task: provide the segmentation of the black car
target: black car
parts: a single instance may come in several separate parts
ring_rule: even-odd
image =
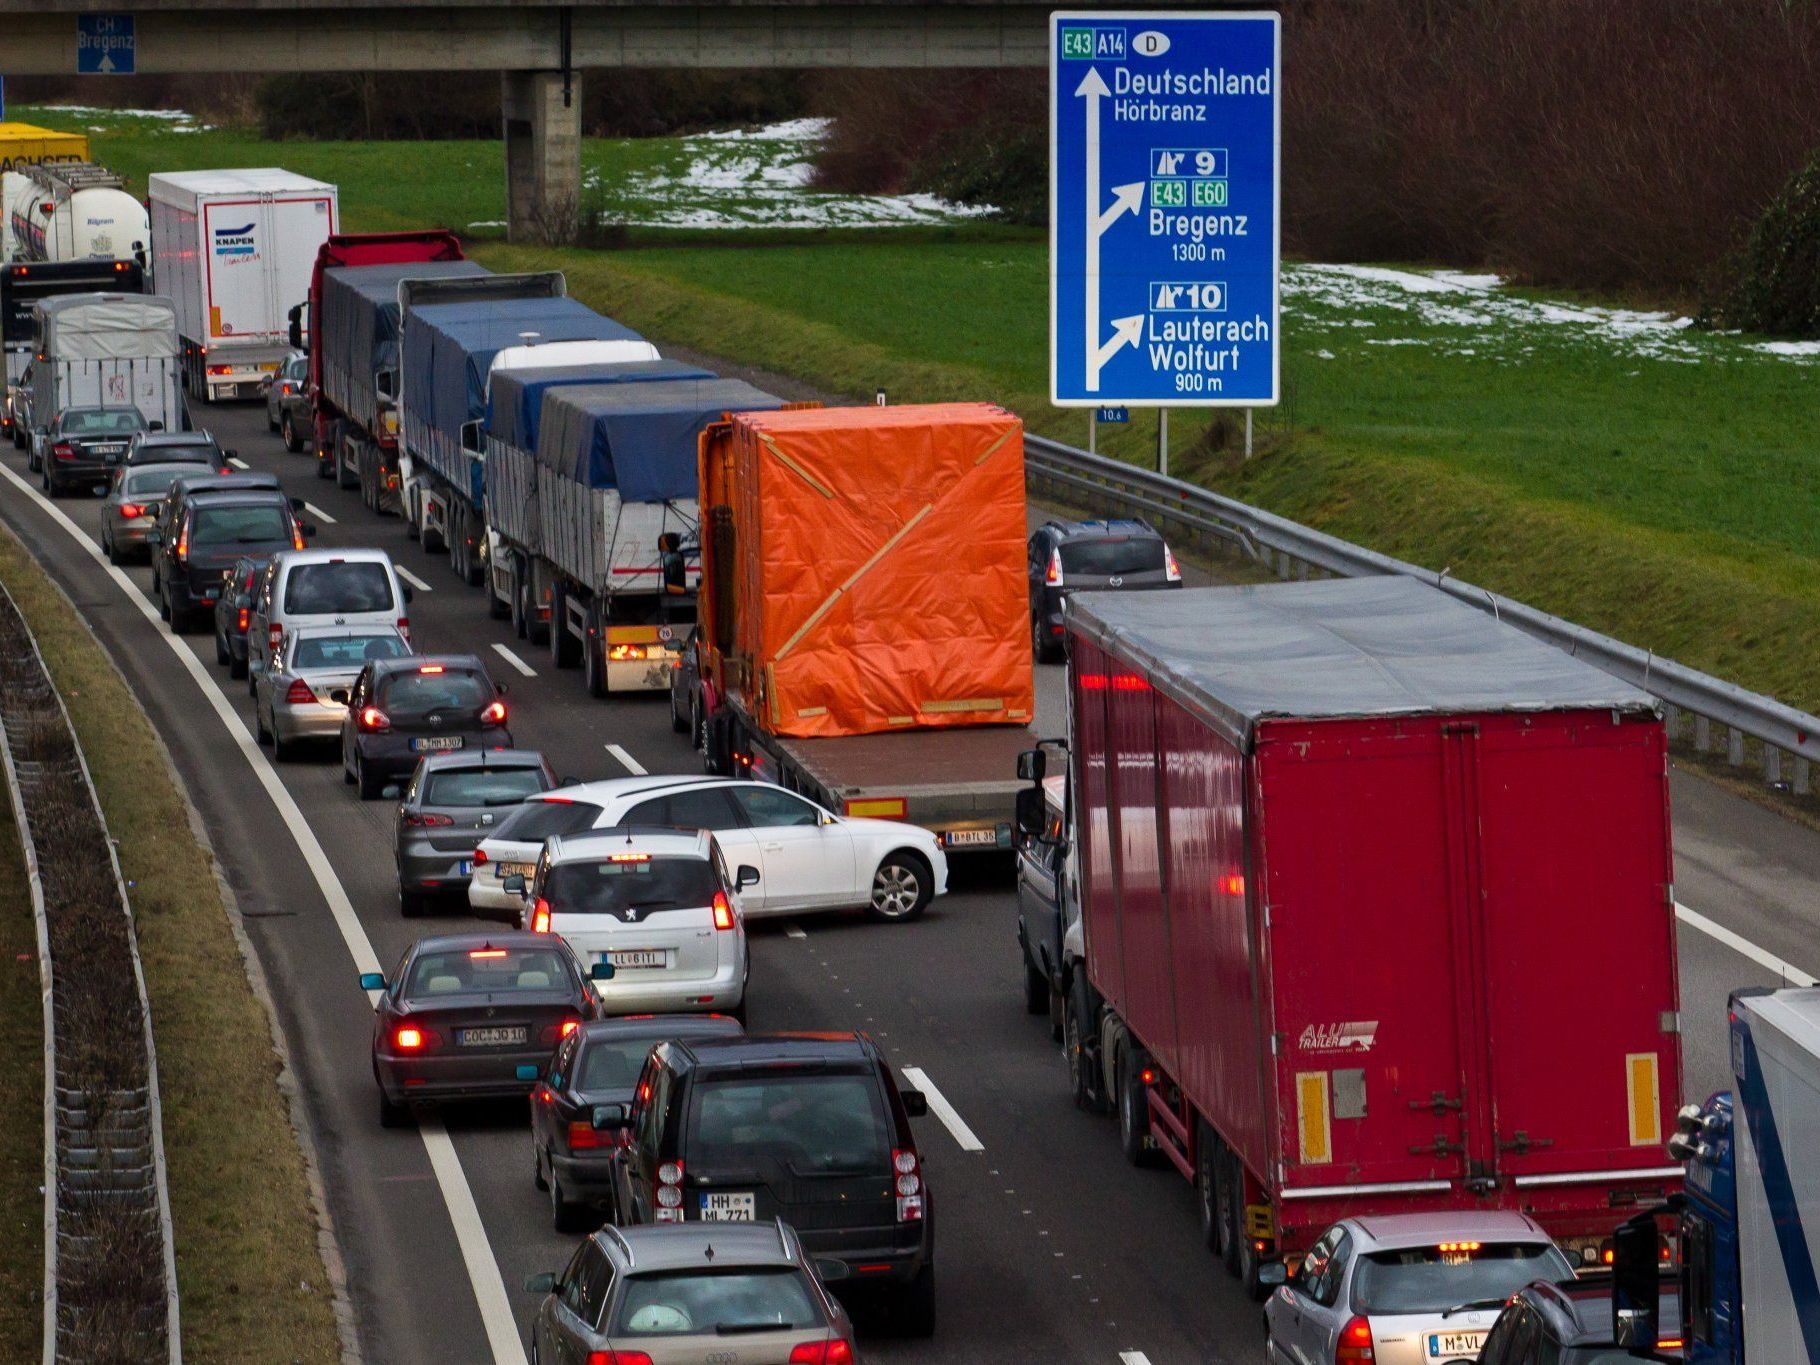
[[[125,462],[129,465],[156,463],[193,463],[219,469],[223,474],[231,471],[230,460],[236,456],[236,451],[223,449],[208,431],[143,431],[134,438],[127,451]]]
[[[1510,1299],[1494,1323],[1477,1356],[1478,1365],[1625,1365],[1634,1359],[1627,1348],[1615,1344],[1612,1280],[1598,1278],[1560,1283],[1535,1281]],[[1679,1296],[1673,1281],[1665,1279],[1659,1303],[1658,1336],[1665,1343],[1680,1339]]]
[[[375,1009],[372,1057],[382,1127],[398,1127],[408,1121],[412,1105],[440,1101],[523,1097],[536,1084],[555,1045],[601,1011],[591,980],[612,978],[611,964],[598,964],[587,973],[561,938],[505,930],[498,933],[433,937],[421,940],[407,950],[392,976],[361,974],[361,988],[382,992]]]
[[[395,859],[398,871],[401,915],[411,917],[429,910],[433,896],[455,892],[465,894],[474,863],[475,848],[520,802],[559,785],[555,773],[542,754],[531,750],[477,748],[427,754],[418,762],[400,803],[395,831]]]
[[[241,555],[228,571],[214,610],[216,657],[217,663],[227,665],[231,678],[240,679],[247,677],[247,658],[246,641],[253,591],[270,558],[269,554]]]
[[[1163,538],[1142,519],[1111,519],[1070,522],[1050,520],[1029,538],[1027,569],[1032,625],[1032,652],[1039,662],[1059,660],[1063,635],[1062,602],[1065,593],[1078,590],[1144,590],[1181,587],[1182,581],[1177,562]]]
[[[475,655],[415,656],[371,661],[363,668],[349,696],[347,717],[342,726],[342,750],[345,781],[358,787],[362,800],[378,799],[389,784],[403,782],[425,754],[477,748],[508,749],[515,746],[507,725],[506,686],[492,681],[480,659]]]
[[[1078,912],[1069,879],[1074,870],[1066,802],[1066,748],[1052,740],[1020,759],[1020,776],[1027,775],[1033,783],[1020,798],[1015,839],[1018,904],[1018,939],[1024,967],[1024,1000],[1028,1014],[1049,1013],[1052,1032],[1060,1042],[1062,1003],[1068,990],[1063,945],[1068,928]],[[1047,776],[1050,766],[1056,768],[1055,776]]]
[[[681,1039],[657,1045],[644,1067],[626,1122],[631,1137],[613,1153],[613,1221],[624,1224],[784,1220],[798,1228],[811,1254],[840,1258],[853,1268],[852,1286],[863,1293],[869,1284],[890,1297],[901,1329],[914,1336],[933,1333],[935,1312],[932,1208],[909,1118],[928,1112],[924,1094],[896,1086],[880,1049],[864,1034],[780,1033],[736,1038]]]
[[[653,1047],[666,1041],[742,1035],[744,1029],[732,1016],[675,1014],[608,1017],[585,1024],[560,1044],[529,1100],[536,1186],[549,1194],[554,1230],[568,1234],[587,1230],[592,1211],[612,1204],[612,1154],[635,1095],[638,1078]]]
[[[153,578],[161,616],[168,620],[174,633],[185,633],[203,611],[213,612],[237,560],[248,555],[269,555],[280,550],[301,549],[305,538],[314,534],[316,527],[298,522],[290,499],[277,489],[217,489],[165,504],[176,508],[146,538],[153,554]]]
[[[133,435],[145,430],[146,420],[136,407],[70,407],[57,415],[44,435],[41,471],[41,486],[52,498],[81,487],[103,494],[113,471],[123,463]]]

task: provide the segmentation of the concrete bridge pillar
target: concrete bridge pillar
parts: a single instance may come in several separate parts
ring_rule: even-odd
[[[502,73],[502,116],[506,161],[508,238],[512,241],[551,244],[573,241],[580,221],[580,116],[579,77],[572,78],[570,101],[565,107],[562,74],[549,71],[509,72]]]

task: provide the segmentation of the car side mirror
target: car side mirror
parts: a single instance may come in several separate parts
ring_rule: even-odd
[[[480,453],[485,449],[480,435],[482,423],[478,420],[471,420],[462,424],[460,428],[460,441],[464,450],[474,453]]]
[[[627,1116],[627,1106],[623,1103],[604,1103],[593,1106],[591,1114],[591,1125],[593,1129],[599,1130],[624,1126]]]
[[[300,526],[300,532],[306,539],[315,537],[318,532],[318,527],[313,523],[304,522]]]
[[[748,887],[759,883],[761,879],[759,869],[750,865],[740,865],[736,872],[736,890],[743,890]]]
[[[159,420],[152,420],[148,426],[148,430],[152,432],[159,432],[165,429],[164,423]]]
[[[1289,1281],[1287,1266],[1281,1261],[1263,1263],[1258,1267],[1256,1279],[1260,1285],[1271,1287],[1284,1285]]]
[[[402,794],[402,788],[395,784],[388,784],[382,788],[381,795],[382,799],[391,800],[398,799]]]
[[[528,1276],[524,1282],[524,1287],[527,1292],[541,1294],[555,1293],[558,1285],[558,1279],[556,1274],[552,1272],[543,1272]]]
[[[407,585],[401,585],[401,589],[403,601],[407,604],[411,603],[414,599],[414,594],[412,588]]]
[[[155,529],[147,531],[144,538],[145,543],[149,546],[155,547],[162,544],[163,540],[163,535],[162,531]]]
[[[375,972],[369,972],[360,974],[359,981],[362,990],[377,990],[384,991],[387,987],[387,982],[383,973]]]
[[[928,1098],[924,1092],[913,1088],[905,1088],[900,1091],[900,1097],[907,1115],[913,1118],[925,1117],[929,1110]]]
[[[287,341],[293,350],[303,350],[302,321],[303,304],[296,304],[291,307],[288,314]]]
[[[300,497],[292,496],[289,500],[290,507],[295,513],[304,510],[305,504],[304,500]]]
[[[502,880],[502,889],[509,892],[514,892],[522,895],[526,889],[526,878],[521,874],[512,874]],[[598,966],[612,964],[594,964]]]
[[[1017,759],[1017,775],[1019,780],[1030,783],[1040,783],[1046,775],[1047,755],[1041,748],[1020,752]]]
[[[600,982],[613,980],[616,975],[616,968],[610,961],[597,961],[590,966],[589,973],[589,980]],[[515,878],[506,878],[506,889],[512,889],[510,883],[514,880],[523,881],[522,875]]]
[[[343,688],[331,689],[329,696],[330,700],[339,704],[346,705],[349,700],[349,693],[347,689]]]
[[[224,449],[222,453],[224,460],[232,460],[239,457],[238,449]]]
[[[845,1261],[831,1257],[817,1257],[813,1262],[816,1273],[825,1285],[846,1280],[851,1274],[851,1269]]]
[[[1019,835],[1032,839],[1041,837],[1046,825],[1046,803],[1043,788],[1036,786],[1025,786],[1017,791],[1014,802],[1015,821]]]

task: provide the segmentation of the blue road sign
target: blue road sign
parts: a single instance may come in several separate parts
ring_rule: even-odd
[[[135,20],[132,14],[89,13],[77,15],[77,73],[82,74],[133,74],[135,69]]]
[[[1102,406],[1097,409],[1096,420],[1101,424],[1124,424],[1129,422],[1130,418],[1129,409],[1121,406]]]
[[[1061,12],[1051,16],[1051,400],[1059,406],[1269,406],[1279,399],[1279,169],[1280,25],[1276,14],[1231,12],[1173,13]]]

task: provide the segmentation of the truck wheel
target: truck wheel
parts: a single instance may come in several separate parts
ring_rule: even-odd
[[[514,634],[521,640],[528,638],[527,607],[522,566],[518,560],[514,559],[509,575],[509,612]]]
[[[1223,1156],[1219,1139],[1205,1122],[1196,1119],[1196,1136],[1195,1187],[1201,1239],[1209,1251],[1218,1251],[1225,1240],[1225,1214],[1221,1198],[1224,1182],[1221,1172]]]
[[[1215,1250],[1228,1272],[1236,1276],[1239,1266],[1239,1244],[1242,1234],[1243,1209],[1242,1188],[1243,1182],[1239,1164],[1229,1148],[1222,1143],[1218,1146],[1214,1169],[1219,1220]]]
[[[359,488],[360,482],[357,470],[350,474],[348,467],[348,452],[346,440],[339,440],[335,448],[335,477],[338,489],[345,491],[351,491]]]
[[[690,722],[693,748],[706,754],[709,737],[709,729],[707,717],[701,706],[699,696],[692,694],[690,708]]]
[[[1063,1051],[1068,1074],[1071,1096],[1076,1107],[1090,1113],[1104,1112],[1103,1102],[1093,1081],[1098,1071],[1098,1058],[1088,1051],[1088,1040],[1096,1036],[1083,978],[1077,971],[1071,983],[1063,1023]]]
[[[921,915],[932,897],[933,887],[932,870],[919,854],[904,851],[888,854],[875,872],[869,905],[870,913],[877,919],[894,922],[911,920]]]
[[[1045,638],[1040,613],[1032,613],[1032,651],[1035,662],[1042,664],[1056,662],[1060,656],[1060,650]]]
[[[1023,958],[1024,974],[1024,999],[1026,1013],[1032,1015],[1045,1014],[1049,1009],[1050,988],[1047,978],[1029,959],[1027,955]]]
[[[608,697],[610,689],[604,653],[605,633],[594,612],[590,611],[588,622],[588,636],[579,643],[586,690],[591,697],[603,699]],[[672,700],[672,726],[675,730],[674,700]]]
[[[574,667],[579,661],[576,640],[569,627],[566,589],[563,583],[559,580],[552,585],[548,644],[552,665],[559,669]]]
[[[1141,1079],[1136,1047],[1128,1041],[1119,1049],[1117,1071],[1117,1100],[1121,1150],[1129,1164],[1140,1168],[1157,1165],[1159,1154],[1148,1140],[1150,1136],[1146,1089]]]

